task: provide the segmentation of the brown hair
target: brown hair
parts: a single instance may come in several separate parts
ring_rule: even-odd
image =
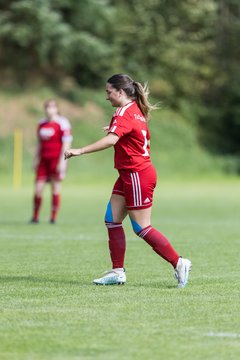
[[[60,115],[59,105],[58,104],[56,100],[54,99],[49,99],[45,101],[43,105],[45,110],[46,108],[49,104],[54,103],[56,106],[58,110],[58,114]]]
[[[44,103],[44,108],[46,108],[50,103],[54,103],[58,108],[58,104],[56,100],[54,99],[47,99]]]
[[[107,80],[107,83],[111,84],[116,90],[120,90],[120,89],[124,90],[127,96],[131,99],[136,100],[137,103],[140,109],[147,121],[151,120],[150,119],[150,111],[159,108],[155,105],[152,105],[148,100],[149,91],[148,86],[147,84],[142,85],[141,83],[135,81],[129,76],[125,74],[116,74],[112,76]]]

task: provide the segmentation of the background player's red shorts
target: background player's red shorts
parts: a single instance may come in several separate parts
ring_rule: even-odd
[[[119,170],[119,177],[114,185],[112,193],[119,195],[124,196],[126,201],[126,206],[129,210],[138,209],[143,209],[148,208],[152,206],[152,202],[154,189],[156,185],[157,180],[157,176],[155,168],[151,165],[145,169],[137,172],[132,172],[125,170]]]
[[[37,168],[36,171],[36,180],[40,180],[45,181],[55,180],[60,181],[61,179],[62,181],[65,176],[66,168],[65,171],[60,173],[57,168],[59,160],[59,156],[54,158],[50,158],[50,159],[45,158],[41,158]]]

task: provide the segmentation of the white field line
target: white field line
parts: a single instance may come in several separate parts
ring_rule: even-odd
[[[48,235],[42,234],[44,235],[38,234],[22,234],[24,233],[18,234],[14,234],[0,232],[0,239],[23,239],[27,240],[31,239],[38,240],[47,239],[52,240],[50,239],[63,240],[89,240],[93,239],[88,236],[83,234],[73,235],[75,236],[70,235],[66,235],[60,234],[62,235],[56,234],[52,235]]]
[[[240,334],[236,333],[220,332],[209,332],[203,335],[206,335],[204,336],[214,337],[229,338],[240,338]]]

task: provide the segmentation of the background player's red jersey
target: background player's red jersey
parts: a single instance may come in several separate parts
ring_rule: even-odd
[[[115,166],[118,170],[125,169],[129,169],[132,171],[140,171],[151,165],[149,144],[150,136],[146,121],[136,102],[132,101],[126,105],[117,109],[112,118],[109,129],[109,133],[114,133],[120,138],[114,147],[115,151]]]
[[[50,121],[46,119],[41,120],[38,127],[37,132],[38,137],[40,146],[40,152],[39,154],[41,158],[55,158],[60,156],[62,148],[62,143],[65,141],[72,141],[71,130],[71,126],[68,120],[65,117],[59,116],[53,121]]]

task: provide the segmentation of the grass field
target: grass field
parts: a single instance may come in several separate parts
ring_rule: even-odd
[[[57,225],[48,224],[50,197],[47,189],[40,224],[36,225],[26,224],[30,217],[32,187],[16,190],[1,186],[0,193],[1,204],[0,211],[0,360],[66,360],[70,359],[123,360],[169,359],[200,360],[218,359],[236,360],[240,358],[240,278],[239,274],[240,202],[240,191],[239,180],[181,182],[159,182],[155,197],[153,216],[153,225],[166,234],[179,252],[192,260],[193,266],[188,287],[184,289],[177,289],[171,266],[158,257],[143,241],[134,235],[127,219],[126,230],[128,241],[126,262],[127,284],[121,287],[103,287],[91,285],[91,281],[110,267],[103,217],[111,186],[103,185],[74,185],[64,182],[62,207]]]

